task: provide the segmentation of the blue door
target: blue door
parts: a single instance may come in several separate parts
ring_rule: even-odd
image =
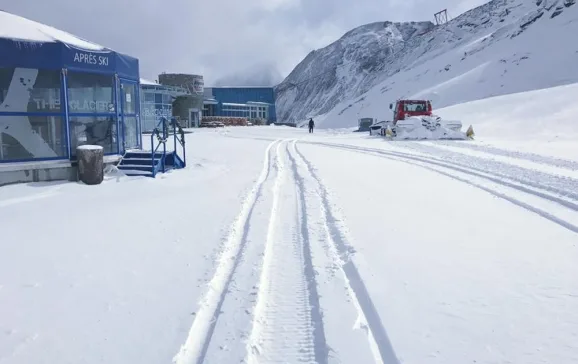
[[[138,96],[139,97],[138,83],[135,81],[120,79],[120,89],[121,119],[120,117],[121,130],[123,137],[123,150],[125,151],[129,149],[138,149],[140,146],[140,141],[139,104]]]

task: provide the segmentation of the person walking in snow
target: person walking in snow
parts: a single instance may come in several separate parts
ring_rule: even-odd
[[[309,133],[312,133],[314,128],[315,124],[312,118],[310,118],[308,126],[309,126]]]

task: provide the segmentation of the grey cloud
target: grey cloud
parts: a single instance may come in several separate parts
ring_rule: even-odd
[[[266,63],[262,64],[260,63],[238,72],[227,75],[215,81],[214,86],[274,86],[281,82],[283,78],[282,74],[278,71],[275,63]]]
[[[171,0],[164,2],[152,0],[100,0],[96,2],[69,0],[0,0],[0,8],[67,31],[92,41],[139,58],[142,77],[155,79],[160,72],[181,72],[203,74],[207,85],[225,81],[243,83],[276,82],[280,74],[285,77],[299,61],[313,49],[320,48],[337,39],[353,27],[375,21],[389,20],[396,21],[433,20],[433,13],[446,7],[452,17],[468,8],[482,4],[484,0],[358,0],[354,2],[349,0]]]

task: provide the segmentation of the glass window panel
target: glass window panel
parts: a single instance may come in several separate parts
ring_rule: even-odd
[[[155,101],[155,93],[149,91],[145,91],[144,93],[143,91],[144,98],[144,102],[149,102],[154,103]]]
[[[60,71],[56,70],[49,70],[22,68],[0,68],[0,112],[61,112],[60,101],[60,94],[61,86]]]
[[[136,114],[136,84],[123,84],[122,91],[122,96],[123,110],[123,114]]]
[[[117,140],[117,131],[115,119],[113,115],[97,117],[93,116],[86,117],[70,116],[70,123],[71,142],[72,150],[72,155],[76,155],[76,147],[87,144],[104,146],[104,153],[118,153]]]
[[[62,117],[58,116],[37,116],[33,115],[23,116],[5,116],[0,115],[0,160],[4,161],[13,160],[67,157],[66,135]]]
[[[138,122],[136,117],[124,116],[124,125],[125,147],[126,149],[137,148],[139,145],[139,140],[137,130],[137,126]]]
[[[114,94],[113,90],[114,84],[114,80],[113,76],[109,75],[75,72],[69,71],[67,80],[68,84],[69,110],[70,113],[112,113],[115,111],[114,106]]]

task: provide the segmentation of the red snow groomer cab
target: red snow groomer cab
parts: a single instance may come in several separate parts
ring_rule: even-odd
[[[398,100],[395,104],[395,109],[393,104],[389,104],[391,110],[392,109],[394,113],[393,124],[396,125],[398,120],[403,120],[407,117],[412,116],[432,116],[432,106],[430,100]]]
[[[466,133],[461,131],[462,125],[461,121],[457,120],[445,120],[438,116],[433,114],[432,105],[430,100],[418,100],[401,99],[388,106],[393,112],[393,120],[376,123],[370,127],[370,135],[378,134],[398,139],[467,139],[473,137],[473,130],[471,126]]]

